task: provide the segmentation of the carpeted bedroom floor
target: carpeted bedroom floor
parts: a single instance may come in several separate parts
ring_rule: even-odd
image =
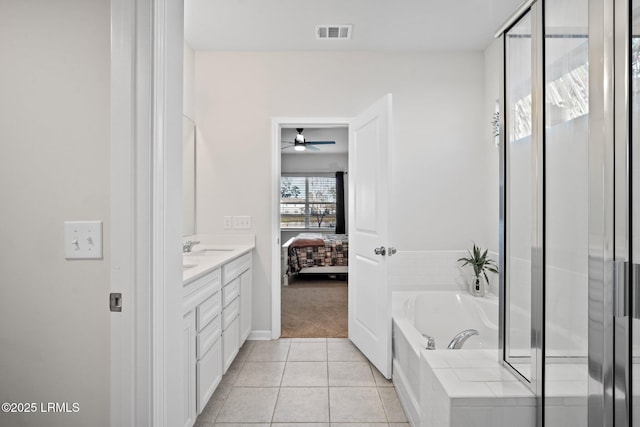
[[[281,294],[281,338],[320,338],[324,337],[337,338],[348,337],[348,282],[319,276],[314,277],[292,278],[289,286],[283,286]]]

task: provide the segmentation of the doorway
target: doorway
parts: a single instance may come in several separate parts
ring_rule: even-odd
[[[303,122],[307,128],[316,125],[349,127],[349,205],[348,210],[349,248],[348,259],[350,284],[348,288],[348,337],[377,368],[387,378],[391,378],[391,290],[389,282],[389,257],[396,253],[396,249],[390,245],[389,218],[390,159],[393,146],[392,113],[392,94],[386,94],[351,119],[272,119],[272,126],[272,293],[272,338],[279,338],[281,334],[281,280],[280,273],[282,246],[280,232],[281,130],[288,127],[299,128]]]
[[[281,128],[281,182],[278,202],[280,206],[280,230],[282,246],[281,279],[281,338],[346,338],[348,334],[348,236],[346,211],[348,192],[348,126]]]
[[[307,338],[343,338],[348,336],[348,216],[346,211],[348,160],[348,119],[322,118],[273,119],[273,190],[272,235],[277,248],[273,256],[272,320],[272,338],[286,337]],[[303,141],[305,145],[304,149],[295,145]]]

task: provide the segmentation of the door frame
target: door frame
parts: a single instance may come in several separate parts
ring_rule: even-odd
[[[286,128],[333,127],[344,127],[348,129],[352,118],[338,117],[274,117],[272,121],[272,145],[271,149],[272,155],[271,163],[272,177],[271,212],[271,245],[272,249],[271,254],[271,281],[272,289],[271,294],[272,298],[271,305],[271,331],[263,336],[254,335],[255,338],[270,339],[278,339],[281,334],[281,259],[282,247],[280,225],[280,202],[281,150],[281,129]]]
[[[182,126],[183,0],[111,0],[111,166],[110,291],[122,293],[122,311],[110,313],[111,338],[110,409],[110,426],[164,427],[181,424],[183,380],[181,365],[182,275],[180,250],[182,218],[181,206],[182,176]]]
[[[618,292],[614,278],[614,261],[626,257],[625,249],[621,251],[616,238],[626,237],[626,221],[618,216],[625,211],[619,205],[626,202],[626,197],[616,197],[617,174],[624,173],[625,167],[620,167],[620,155],[624,155],[625,135],[620,133],[617,115],[624,114],[628,106],[618,104],[625,99],[624,89],[627,83],[620,61],[620,55],[616,55],[616,50],[622,47],[616,40],[627,30],[624,20],[614,25],[614,15],[620,12],[621,2],[617,0],[589,1],[588,7],[589,57],[589,216],[589,286],[588,290],[589,304],[588,336],[589,342],[588,416],[590,425],[613,427],[615,418],[615,425],[627,425],[626,414],[618,412],[625,402],[619,400],[616,391],[626,389],[624,377],[619,383],[616,355],[624,352],[617,348],[620,338],[628,331],[618,323],[625,317],[624,308],[617,305],[613,295],[625,295]],[[625,371],[628,366],[623,360],[622,366]],[[616,308],[622,308],[621,312],[617,312]]]

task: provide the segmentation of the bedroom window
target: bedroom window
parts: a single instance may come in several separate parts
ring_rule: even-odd
[[[282,176],[281,181],[281,228],[308,229],[321,229],[334,228],[336,220],[336,178],[327,176]]]

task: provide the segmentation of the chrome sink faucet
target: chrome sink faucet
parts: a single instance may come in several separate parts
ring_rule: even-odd
[[[200,243],[200,241],[193,241],[189,240],[183,243],[183,253],[190,253],[192,250],[193,246],[194,246]]]

